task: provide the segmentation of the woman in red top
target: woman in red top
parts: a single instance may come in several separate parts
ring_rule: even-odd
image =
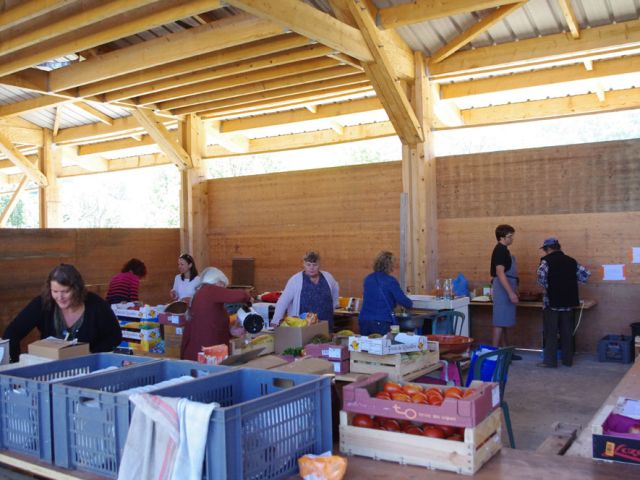
[[[132,258],[123,266],[120,273],[116,275],[111,279],[106,297],[107,302],[111,304],[123,302],[134,302],[139,301],[139,290],[140,280],[146,276],[147,270],[144,262],[136,258]]]
[[[229,343],[230,333],[229,316],[224,306],[225,303],[243,303],[250,302],[252,296],[245,290],[227,289],[228,279],[218,268],[208,267],[201,273],[201,283],[191,301],[190,310],[190,321],[186,324],[183,334],[181,349],[181,358],[195,361],[202,347]]]

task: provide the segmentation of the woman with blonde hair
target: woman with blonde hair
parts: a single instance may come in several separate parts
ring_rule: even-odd
[[[195,361],[202,347],[229,343],[230,333],[229,316],[224,306],[225,303],[246,303],[252,301],[248,290],[226,288],[229,283],[228,279],[222,271],[214,267],[207,267],[201,273],[200,278],[201,282],[192,298],[190,308],[190,320],[185,327],[181,347],[181,358]]]
[[[382,251],[376,257],[373,264],[373,272],[364,279],[363,302],[359,317],[359,327],[361,336],[375,333],[386,334],[395,322],[394,309],[398,303],[407,308],[412,308],[412,302],[402,290],[396,278],[391,275],[394,268],[395,259],[392,253],[388,251]]]

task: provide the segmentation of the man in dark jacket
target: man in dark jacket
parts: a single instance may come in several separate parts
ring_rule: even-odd
[[[537,366],[552,368],[557,367],[558,332],[559,330],[563,365],[571,367],[573,358],[574,308],[580,305],[578,290],[578,282],[585,284],[590,275],[589,271],[579,264],[576,260],[562,252],[560,244],[557,238],[552,237],[545,239],[541,248],[545,254],[541,259],[537,272],[538,284],[545,288],[543,316],[544,361]]]

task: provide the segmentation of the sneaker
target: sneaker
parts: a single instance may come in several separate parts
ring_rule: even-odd
[[[537,367],[546,368],[556,368],[558,367],[554,365],[550,365],[543,362],[540,362],[536,364]]]
[[[523,359],[523,357],[519,355],[515,354],[513,354],[511,358],[514,361],[519,361]]]

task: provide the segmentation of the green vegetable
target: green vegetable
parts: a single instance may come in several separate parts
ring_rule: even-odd
[[[290,355],[295,357],[299,357],[303,356],[304,351],[303,347],[287,347],[282,353],[282,355]]]

